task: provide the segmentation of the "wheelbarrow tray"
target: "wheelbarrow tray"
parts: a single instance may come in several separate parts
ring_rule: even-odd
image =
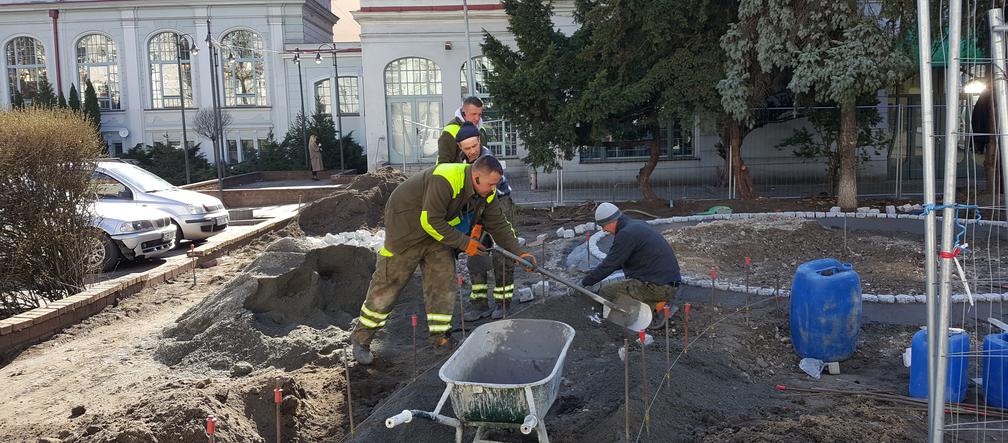
[[[521,424],[529,414],[543,418],[557,397],[566,355],[576,331],[571,326],[557,321],[534,319],[508,319],[485,324],[477,327],[439,370],[439,376],[451,389],[450,396],[456,417],[467,423],[506,423]],[[530,410],[530,402],[534,404],[534,410]]]

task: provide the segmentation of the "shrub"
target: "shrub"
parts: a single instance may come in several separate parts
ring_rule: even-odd
[[[95,130],[82,114],[65,109],[45,109],[30,107],[0,113],[0,277],[0,318],[5,318],[83,290],[85,278],[88,274],[87,253],[93,244],[90,207],[96,197],[90,186],[90,178],[102,146]]]
[[[185,155],[180,147],[176,147],[155,141],[154,145],[136,145],[121,156],[121,158],[136,160],[139,166],[158,176],[172,184],[178,186],[186,184]],[[188,149],[189,153],[190,179],[193,183],[216,178],[216,171],[199,149],[198,143]]]

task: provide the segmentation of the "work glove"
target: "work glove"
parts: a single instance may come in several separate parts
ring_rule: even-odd
[[[527,252],[523,253],[519,256],[519,257],[534,265],[538,265],[536,257],[532,254]],[[533,272],[535,268],[527,267],[524,269],[528,272]]]
[[[487,255],[487,250],[478,240],[470,238],[466,247],[464,251],[469,257],[480,255],[478,256],[483,256]]]

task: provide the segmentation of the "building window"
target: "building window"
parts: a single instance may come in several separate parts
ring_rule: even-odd
[[[501,117],[499,112],[494,111],[492,98],[487,87],[486,80],[493,71],[492,65],[486,56],[478,56],[472,58],[475,88],[471,93],[468,84],[468,64],[463,64],[460,71],[461,85],[461,93],[463,98],[473,95],[477,96],[484,102],[483,121],[488,133],[487,146],[495,156],[503,158],[517,158],[518,137],[512,125]]]
[[[429,59],[411,57],[394,60],[387,65],[384,71],[387,129],[389,135],[388,152],[388,162],[393,163],[434,163],[437,155],[437,141],[442,129],[442,88],[441,71],[437,64]]]
[[[649,131],[640,135],[637,139],[610,142],[606,142],[601,145],[582,149],[580,154],[581,162],[630,161],[637,161],[647,159],[650,155],[650,148],[653,136]],[[671,160],[694,159],[693,127],[683,128],[679,123],[673,122],[660,127],[659,141],[659,160]]]
[[[263,40],[257,33],[247,30],[236,30],[225,35],[221,40],[223,55],[227,59],[222,67],[226,106],[266,106],[266,87],[263,54]]]
[[[152,100],[152,107],[157,109],[170,108],[177,108],[181,106],[181,97],[182,91],[179,85],[184,85],[185,99],[185,107],[193,106],[190,54],[188,46],[184,44],[178,46],[177,34],[173,32],[161,32],[150,39],[148,47],[150,65]],[[183,79],[180,84],[178,65],[180,60]]]
[[[332,110],[330,80],[328,79],[318,81],[314,85],[316,108],[320,108],[321,112],[325,114],[331,114]]]
[[[45,60],[45,51],[41,42],[36,38],[23,36],[14,38],[5,47],[10,98],[11,103],[15,103],[19,97],[27,105],[31,103],[38,93],[39,83],[42,77],[46,75]]]
[[[339,102],[341,114],[359,115],[360,111],[359,90],[358,78],[355,76],[343,76],[338,78],[339,92]]]
[[[100,34],[91,34],[83,37],[78,41],[76,48],[78,72],[78,84],[83,85],[90,80],[98,98],[99,108],[103,110],[120,110],[120,97],[116,47],[111,38]]]
[[[121,142],[114,142],[110,144],[110,148],[112,156],[113,157],[121,157],[123,153],[123,143]]]
[[[247,161],[253,159],[257,154],[254,140],[248,139],[249,140],[244,139],[240,141],[242,154],[242,161]]]
[[[227,140],[227,163],[232,164],[236,163],[240,161],[238,151],[238,142],[235,140]]]

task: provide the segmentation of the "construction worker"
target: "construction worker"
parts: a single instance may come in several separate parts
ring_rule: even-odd
[[[456,288],[455,269],[456,250],[463,250],[468,256],[486,255],[488,250],[478,241],[454,228],[465,218],[482,224],[502,247],[535,263],[535,257],[521,250],[496,198],[495,188],[503,174],[502,166],[494,157],[482,157],[471,165],[458,163],[443,164],[426,169],[403,182],[392,193],[385,207],[386,235],[366,297],[351,333],[351,342],[355,360],[362,364],[370,364],[373,359],[370,344],[376,332],[383,327],[400,292],[410,279],[418,265],[421,269],[427,322],[430,335],[429,341],[434,348],[447,348],[451,343],[450,334]]]
[[[512,302],[514,291],[514,262],[501,254],[492,252],[490,256],[478,256],[470,257],[467,264],[471,281],[471,291],[468,304],[463,315],[464,321],[473,322],[489,316],[495,319],[503,318],[506,314],[507,305]],[[455,139],[459,158],[454,162],[471,163],[483,156],[494,156],[489,149],[481,145],[481,133],[473,123],[465,121],[456,132]],[[506,218],[512,227],[516,227],[514,205],[510,195],[511,189],[505,176],[497,186],[497,198]],[[488,274],[491,270],[495,277],[493,292],[495,306],[491,313],[488,302]],[[492,239],[486,238],[483,245],[489,249],[492,245]]]
[[[665,321],[664,307],[675,295],[681,282],[681,277],[677,258],[672,248],[662,235],[646,223],[624,216],[615,205],[607,202],[599,205],[595,213],[596,224],[607,233],[614,236],[613,242],[604,260],[581,280],[581,286],[591,286],[597,284],[618,269],[623,269],[625,280],[616,281],[599,289],[599,296],[611,300],[620,295],[626,295],[650,305],[656,312],[648,329],[656,329],[662,327]]]
[[[447,123],[438,139],[438,155],[437,164],[446,163],[453,163],[462,162],[461,158],[462,154],[456,141],[455,137],[464,122],[469,122],[474,125],[479,131],[480,142],[479,146],[485,146],[487,139],[486,132],[482,125],[483,101],[477,97],[471,96],[463,100],[463,104],[455,113],[454,118]]]

